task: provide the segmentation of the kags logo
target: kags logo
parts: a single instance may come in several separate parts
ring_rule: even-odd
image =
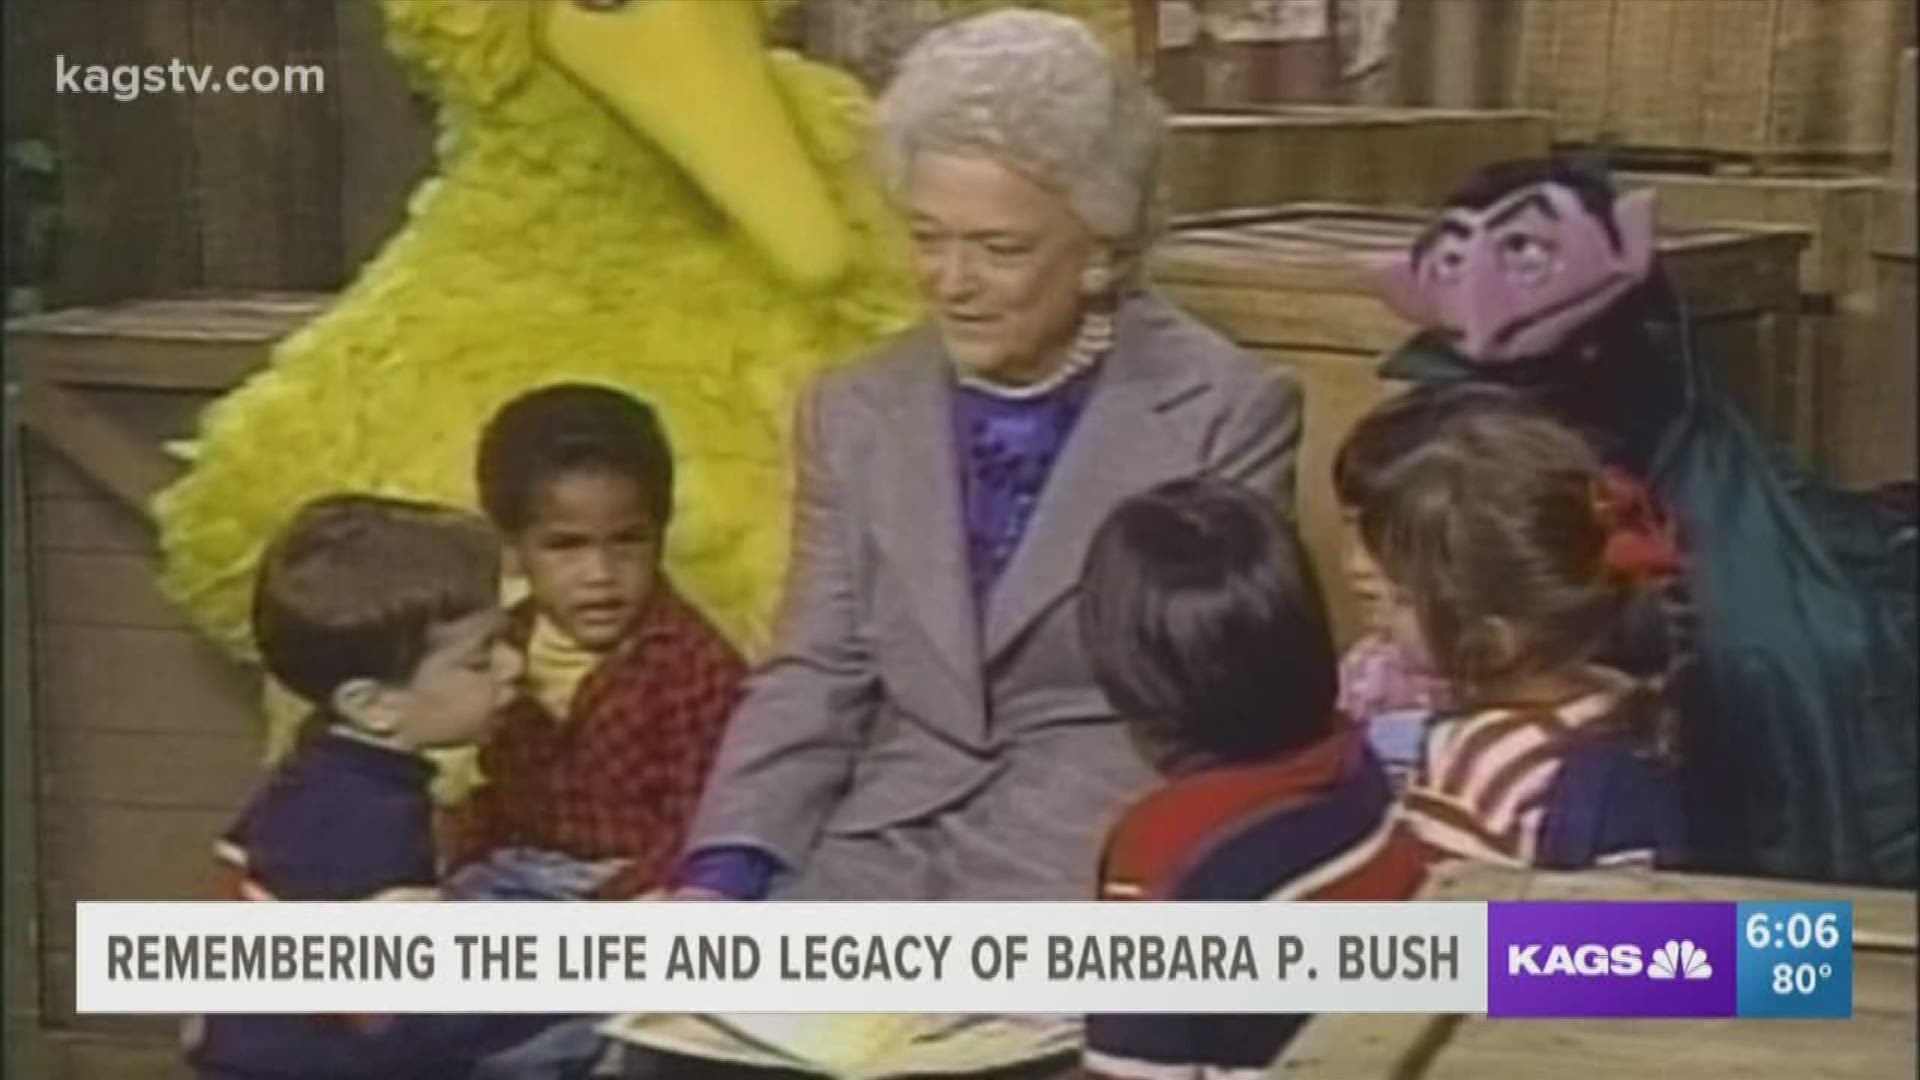
[[[1524,975],[1637,976],[1644,970],[1640,948],[1632,943],[1609,946],[1590,944],[1573,947],[1557,944],[1549,949],[1542,945],[1508,946],[1507,968],[1509,975]]]

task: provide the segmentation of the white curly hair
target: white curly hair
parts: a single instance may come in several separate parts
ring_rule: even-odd
[[[1009,9],[967,18],[929,32],[909,50],[879,102],[874,154],[880,178],[896,199],[903,196],[915,155],[923,151],[982,154],[1062,195],[1094,236],[1122,255],[1137,255],[1151,242],[1164,218],[1159,163],[1165,128],[1165,109],[1136,75],[1118,65],[1085,27],[1071,18],[1047,12]]]

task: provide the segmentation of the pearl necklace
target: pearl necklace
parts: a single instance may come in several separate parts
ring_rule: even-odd
[[[1105,310],[1089,310],[1082,318],[1080,325],[1061,365],[1050,376],[1031,384],[1014,386],[992,381],[972,372],[960,370],[958,380],[961,386],[1004,399],[1027,400],[1044,396],[1100,362],[1112,349],[1114,341],[1114,322],[1111,313]]]

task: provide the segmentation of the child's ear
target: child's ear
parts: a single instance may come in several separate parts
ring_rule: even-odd
[[[389,689],[373,679],[359,678],[342,683],[332,694],[330,704],[334,712],[354,727],[367,733],[383,737],[390,737],[398,731],[399,715]]]

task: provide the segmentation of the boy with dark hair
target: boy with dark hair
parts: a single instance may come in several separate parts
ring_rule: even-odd
[[[662,886],[674,862],[746,671],[740,656],[699,612],[681,598],[659,567],[673,504],[673,460],[667,440],[650,407],[618,390],[564,383],[535,390],[506,404],[481,436],[477,467],[480,500],[529,587],[529,597],[509,613],[509,636],[526,658],[525,693],[512,704],[479,756],[486,782],[463,813],[461,849],[467,859],[510,848],[546,849],[582,859],[625,861],[626,866],[597,892],[601,897],[633,897]]]
[[[234,899],[313,901],[435,898],[438,877],[428,785],[434,770],[420,752],[477,742],[509,695],[520,661],[500,640],[498,549],[480,521],[444,508],[365,496],[347,495],[319,499],[302,510],[267,550],[256,587],[253,625],[266,671],[314,708],[301,742],[250,803],[217,847]],[[373,1018],[218,1015],[189,1023],[189,1059],[203,1080],[262,1078],[456,1078],[482,1055],[516,1043],[552,1021],[542,1018],[423,1016]]]
[[[1324,600],[1299,538],[1258,495],[1218,480],[1179,480],[1123,502],[1095,534],[1082,580],[1081,632],[1098,680],[1170,782],[1126,811],[1110,833],[1101,868],[1102,899],[1204,900],[1403,899],[1412,896],[1424,874],[1417,845],[1397,823],[1388,778],[1359,731],[1336,714],[1336,662]],[[1085,1066],[1098,1075],[1121,1077],[1266,1068],[1307,1017],[1298,1015],[1199,1016],[1106,1015],[1089,1017]]]

